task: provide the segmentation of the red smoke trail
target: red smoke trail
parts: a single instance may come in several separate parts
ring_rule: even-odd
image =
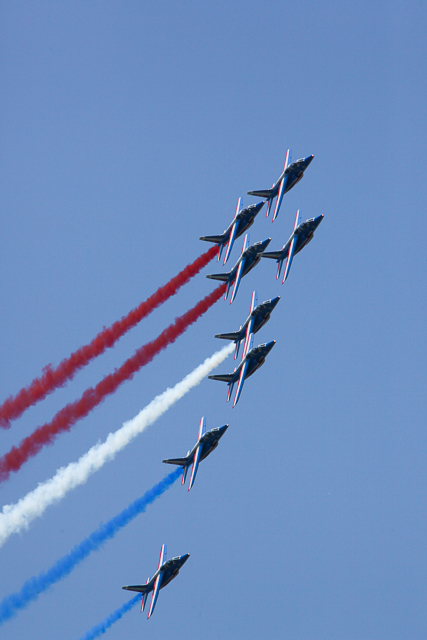
[[[82,347],[61,362],[55,369],[48,365],[43,370],[43,374],[39,377],[34,379],[30,385],[24,388],[14,397],[10,396],[0,407],[0,428],[10,428],[10,421],[19,417],[27,408],[43,399],[57,388],[64,386],[67,381],[73,378],[76,372],[86,365],[94,358],[103,353],[107,348],[111,348],[119,338],[172,296],[215,257],[219,249],[215,245],[186,267],[165,285],[161,287],[152,295],[120,320],[115,322],[111,327],[103,329],[89,344]]]
[[[58,434],[69,429],[80,419],[86,416],[95,407],[103,401],[106,396],[112,393],[119,387],[121,383],[132,378],[135,373],[143,366],[147,364],[162,350],[172,343],[193,323],[199,318],[219,299],[225,290],[226,285],[222,284],[183,315],[179,317],[154,340],[143,346],[119,368],[99,382],[96,387],[87,389],[79,400],[69,404],[57,413],[51,422],[40,427],[20,443],[18,447],[14,447],[0,459],[0,482],[5,481],[12,471],[18,471],[25,462],[39,452],[44,445],[52,443]]]
[[[135,373],[143,366],[149,363],[158,353],[176,340],[186,329],[206,312],[222,295],[225,291],[225,285],[222,284],[183,315],[179,317],[154,340],[143,346],[119,368],[99,382],[96,387],[87,389],[79,400],[69,404],[57,413],[51,422],[40,427],[28,437],[21,441],[18,447],[14,447],[0,459],[0,482],[6,481],[12,471],[16,472],[31,457],[37,454],[43,446],[52,443],[58,434],[68,430],[80,419],[86,416],[95,407],[103,401],[106,396],[112,393],[119,387],[121,383],[132,378]]]

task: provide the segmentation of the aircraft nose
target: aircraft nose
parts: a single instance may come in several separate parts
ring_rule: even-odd
[[[271,238],[268,238],[262,242],[263,250],[265,250],[271,241]]]
[[[314,157],[313,153],[312,155],[305,158],[305,163],[307,168],[308,167],[310,163],[311,163],[314,158]]]
[[[276,341],[274,340],[270,342],[266,345],[269,351],[271,350],[276,343]]]

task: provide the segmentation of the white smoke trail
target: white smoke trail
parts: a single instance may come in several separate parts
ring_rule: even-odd
[[[5,505],[0,516],[0,546],[2,546],[10,535],[28,527],[33,520],[41,515],[48,506],[64,498],[67,493],[76,487],[86,482],[90,475],[96,472],[107,462],[113,459],[115,455],[150,425],[154,422],[176,402],[197,385],[234,350],[234,343],[231,343],[207,359],[180,382],[154,398],[139,414],[115,432],[109,434],[105,442],[94,446],[77,461],[59,469],[50,480],[39,484],[37,488],[13,505]]]

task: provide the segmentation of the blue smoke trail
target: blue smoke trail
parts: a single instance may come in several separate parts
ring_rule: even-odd
[[[91,640],[106,632],[109,627],[118,620],[128,611],[139,601],[141,600],[141,594],[137,594],[136,596],[126,603],[121,607],[116,610],[100,623],[91,629],[82,636],[80,640]]]
[[[100,527],[78,545],[73,548],[70,553],[64,556],[47,571],[26,581],[19,592],[5,597],[0,603],[0,625],[25,607],[51,586],[69,574],[74,568],[94,551],[98,550],[106,540],[111,539],[119,530],[130,522],[139,514],[145,511],[147,506],[151,504],[167,490],[177,479],[181,473],[181,467],[179,467],[135,501],[119,514],[105,524],[100,525]]]

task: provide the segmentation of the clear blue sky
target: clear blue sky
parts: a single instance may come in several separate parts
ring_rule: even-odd
[[[230,222],[239,195],[249,205],[248,190],[268,187],[278,177],[288,146],[295,158],[316,154],[302,182],[286,195],[274,226],[261,212],[251,231],[252,242],[272,236],[271,249],[280,248],[289,236],[297,207],[303,218],[326,215],[312,243],[295,258],[288,282],[280,286],[272,262],[265,260],[243,281],[234,305],[221,301],[181,339],[90,415],[0,487],[2,505],[14,502],[134,415],[158,393],[178,381],[220,346],[213,334],[237,329],[246,317],[253,288],[261,300],[283,296],[269,324],[257,336],[259,342],[278,341],[265,366],[247,382],[236,409],[226,404],[226,386],[207,379],[107,466],[0,550],[0,598],[20,588],[25,579],[47,568],[75,544],[158,481],[168,471],[160,460],[183,455],[194,443],[202,414],[209,427],[231,424],[217,451],[201,465],[195,486],[189,494],[178,485],[67,578],[1,629],[4,640],[28,637],[67,640],[77,638],[129,598],[120,586],[145,580],[156,568],[161,543],[167,542],[169,555],[192,553],[180,576],[161,593],[152,620],[132,610],[108,632],[110,638],[285,638],[291,640],[400,640],[426,638],[426,488],[426,344],[426,1],[218,2],[15,2],[0,4],[1,65],[0,402],[32,380],[48,362],[55,364],[143,300],[208,247],[198,237],[221,232]],[[2,453],[117,366],[215,286],[203,276],[218,269],[215,263],[61,390],[27,412],[0,436]],[[229,263],[234,264],[242,243],[238,240]],[[217,372],[232,370],[231,357]]]

